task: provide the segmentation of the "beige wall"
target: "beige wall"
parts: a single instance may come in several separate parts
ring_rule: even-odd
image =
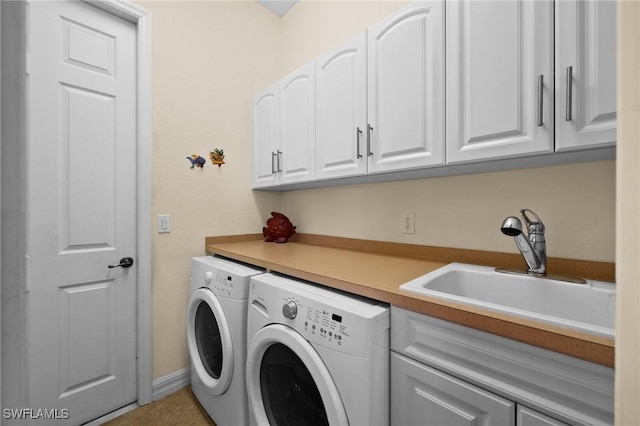
[[[279,51],[280,33],[278,18],[254,1],[194,2],[144,2],[139,3],[152,13],[153,166],[153,222],[155,232],[158,214],[171,214],[171,234],[153,234],[153,378],[157,379],[189,366],[185,334],[185,310],[189,293],[190,257],[204,255],[204,236],[250,233],[260,230],[264,220],[278,205],[279,194],[251,191],[250,157],[251,99],[254,94],[279,77],[280,67]],[[189,168],[188,155],[198,154],[209,160],[209,153],[215,148],[224,149],[226,164],[220,168],[207,164],[203,170]]]
[[[640,270],[639,266],[640,254],[640,170],[640,147],[638,143],[640,139],[640,3],[636,1],[623,1],[618,3],[618,139],[616,250],[617,303],[616,308],[616,425],[622,426],[638,424],[640,417],[640,338],[640,285]]]
[[[615,257],[615,161],[592,163],[483,174],[290,192],[282,195],[282,211],[297,225],[300,232],[430,245],[508,252],[517,252],[513,240],[502,235],[498,228],[505,216],[516,215],[522,207],[530,208],[540,215],[547,228],[547,247],[549,256],[613,262]],[[366,2],[302,1],[282,18],[282,74],[291,72],[406,4],[406,2]],[[416,212],[415,235],[400,234],[400,214],[404,211]]]
[[[610,161],[505,172],[279,193],[250,191],[250,105],[253,94],[405,4],[401,2],[331,1],[302,1],[283,18],[279,19],[253,1],[139,2],[153,14],[153,214],[154,228],[157,214],[172,214],[172,233],[153,235],[153,375],[155,380],[190,365],[185,344],[185,309],[188,297],[189,257],[203,254],[204,236],[259,232],[270,211],[279,210],[290,216],[300,232],[476,249],[516,252],[513,242],[497,229],[505,216],[516,214],[522,206],[534,209],[546,223],[550,256],[607,261],[615,260],[615,162]],[[219,168],[207,165],[204,170],[189,170],[185,156],[196,153],[208,158],[208,152],[216,147],[225,149],[227,164]],[[416,212],[416,235],[408,236],[399,233],[399,213],[406,210]]]

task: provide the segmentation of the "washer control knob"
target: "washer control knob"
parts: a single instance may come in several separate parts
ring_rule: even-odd
[[[290,300],[287,304],[283,305],[282,311],[284,316],[289,319],[293,319],[296,317],[297,313],[297,306],[295,302]]]
[[[206,283],[210,283],[213,279],[213,275],[214,275],[212,271],[207,271],[204,278]]]

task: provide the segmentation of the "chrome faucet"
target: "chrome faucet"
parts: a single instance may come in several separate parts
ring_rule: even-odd
[[[546,275],[546,254],[545,229],[544,225],[536,213],[529,209],[523,209],[519,212],[527,226],[528,234],[528,238],[524,236],[522,228],[522,223],[519,218],[511,216],[506,218],[503,222],[500,230],[506,235],[514,237],[516,245],[523,256],[528,266],[528,273],[535,275]],[[536,217],[534,222],[527,216],[527,212]]]

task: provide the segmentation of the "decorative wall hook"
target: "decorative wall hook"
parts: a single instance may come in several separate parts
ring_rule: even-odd
[[[191,162],[191,167],[189,168],[193,169],[195,167],[201,168],[202,169],[206,163],[206,160],[202,157],[196,154],[194,154],[189,157],[185,157]]]
[[[212,164],[217,164],[219,168],[222,164],[225,164],[224,159],[224,151],[221,149],[216,148],[214,151],[210,152],[210,159]]]

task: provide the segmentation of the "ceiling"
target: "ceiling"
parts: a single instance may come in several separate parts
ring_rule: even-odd
[[[257,0],[259,3],[277,15],[281,17],[289,11],[295,4],[298,0]]]

